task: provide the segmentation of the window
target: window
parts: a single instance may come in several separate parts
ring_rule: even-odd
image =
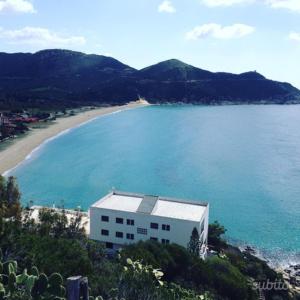
[[[162,226],[162,230],[169,231],[170,231],[170,225],[164,224]]]
[[[158,238],[154,237],[150,237],[150,240],[154,241],[158,241]]]
[[[106,244],[106,248],[111,249],[113,249],[113,243],[107,242]]]
[[[150,226],[151,229],[158,229],[159,228],[158,223],[151,223]]]
[[[147,229],[141,228],[137,228],[137,233],[140,234],[147,235]]]
[[[123,224],[123,218],[116,218],[116,223],[121,224]]]
[[[162,239],[162,243],[165,244],[169,244],[171,242],[167,239]]]
[[[134,220],[132,219],[127,219],[127,225],[134,226]]]
[[[130,240],[134,240],[134,234],[127,233],[126,236],[126,238]]]
[[[107,216],[102,215],[101,217],[101,221],[105,222],[109,222],[109,217]]]
[[[123,232],[116,232],[116,237],[119,238],[123,238]]]
[[[105,229],[102,229],[101,231],[101,235],[108,236],[109,235],[109,231]]]

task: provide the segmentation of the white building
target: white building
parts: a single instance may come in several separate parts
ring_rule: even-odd
[[[186,247],[188,246],[193,229],[196,228],[199,234],[201,247],[200,256],[205,257],[207,246],[209,207],[208,203],[204,203],[192,201],[145,195],[129,193],[125,192],[113,191],[95,203],[90,208],[90,238],[96,240],[106,243],[106,247],[112,249],[117,249],[126,244],[135,243],[139,241],[155,240],[165,244],[174,243]]]

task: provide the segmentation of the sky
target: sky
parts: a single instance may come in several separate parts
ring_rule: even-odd
[[[0,52],[35,52],[42,49],[62,48],[114,57],[124,63],[139,69],[167,59],[175,58],[203,69],[239,73],[256,70],[270,79],[289,82],[300,89],[300,0],[130,0],[0,0]]]

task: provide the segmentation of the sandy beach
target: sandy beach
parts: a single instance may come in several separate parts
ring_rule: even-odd
[[[107,114],[122,110],[130,109],[148,105],[146,101],[141,100],[134,102],[130,102],[128,105],[100,108],[83,112],[76,115],[57,119],[54,124],[46,128],[40,129],[35,129],[31,130],[29,134],[22,138],[15,141],[12,145],[5,149],[0,152],[0,174],[3,174],[7,171],[17,166],[21,162],[36,148],[44,142],[50,138],[55,136],[60,133],[68,129],[72,128],[97,117]]]

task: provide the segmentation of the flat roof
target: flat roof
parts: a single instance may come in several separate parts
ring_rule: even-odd
[[[117,194],[113,193],[108,195],[101,199],[92,206],[95,207],[102,208],[132,212],[136,212],[141,203],[143,199],[142,197],[136,197],[124,195]]]
[[[118,191],[113,191],[93,204],[92,207],[120,211],[137,213],[170,218],[193,221],[200,221],[202,218],[208,205],[206,202],[202,202],[171,198],[157,196],[137,194]]]

